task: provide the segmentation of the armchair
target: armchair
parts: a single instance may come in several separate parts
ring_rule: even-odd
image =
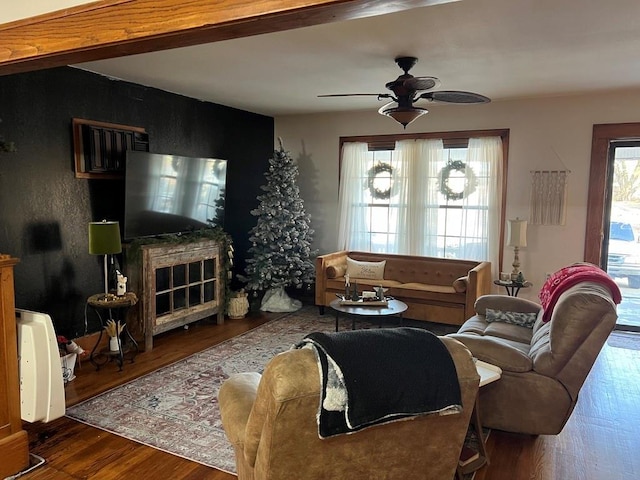
[[[223,384],[218,395],[223,425],[230,441],[234,446],[239,480],[287,479],[296,478],[308,480],[346,479],[354,480],[414,478],[418,471],[420,478],[438,480],[453,479],[478,390],[479,377],[469,352],[462,344],[450,338],[440,337],[452,356],[458,374],[463,408],[461,413],[445,415],[425,415],[370,427],[353,433],[321,439],[318,434],[317,416],[321,394],[320,378],[315,353],[309,349],[290,350],[275,356],[267,365],[262,375],[255,373],[243,373],[234,375]]]
[[[590,281],[581,281],[562,291],[552,309],[547,308],[548,323],[541,305],[524,299],[499,295],[486,295],[477,299],[475,307],[477,314],[465,322],[456,334],[448,335],[465,344],[476,358],[498,366],[503,370],[500,381],[482,388],[479,394],[479,402],[484,426],[511,432],[531,434],[558,434],[563,428],[576,404],[579,392],[609,334],[614,328],[617,316],[616,309],[619,293],[614,284]],[[531,328],[502,321],[488,321],[490,311],[530,313],[536,321]]]

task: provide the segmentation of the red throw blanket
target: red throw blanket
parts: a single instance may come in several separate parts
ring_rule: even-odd
[[[552,275],[547,280],[540,291],[539,296],[543,310],[543,322],[548,322],[551,318],[553,309],[561,294],[569,288],[580,282],[594,282],[599,283],[607,287],[610,291],[615,303],[619,304],[622,299],[621,293],[618,286],[608,274],[600,268],[595,265],[587,263],[578,263],[573,265],[563,268]]]

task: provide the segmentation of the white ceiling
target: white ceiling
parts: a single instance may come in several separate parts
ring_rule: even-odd
[[[315,112],[377,109],[383,104],[374,97],[316,98],[321,93],[385,93],[384,84],[402,73],[393,61],[396,56],[416,56],[420,60],[411,72],[414,76],[435,76],[441,80],[441,90],[466,90],[486,95],[494,101],[542,96],[553,96],[618,89],[640,89],[640,0],[464,0],[397,13],[191,47],[81,64],[77,66],[112,77],[270,116]],[[436,108],[465,108],[454,106],[439,106]]]

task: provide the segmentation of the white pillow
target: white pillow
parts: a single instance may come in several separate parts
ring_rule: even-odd
[[[377,262],[372,262],[358,261],[347,257],[347,264],[346,275],[354,279],[359,279],[382,280],[384,276],[384,271],[386,263],[386,260]]]

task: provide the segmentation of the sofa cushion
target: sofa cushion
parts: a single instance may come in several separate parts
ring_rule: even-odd
[[[450,285],[439,285],[416,283],[404,283],[397,287],[408,291],[412,290],[418,292],[433,292],[440,293],[453,294],[457,291]]]
[[[466,297],[464,293],[457,293],[451,285],[446,286],[440,285],[413,283],[403,283],[393,287],[389,290],[388,294],[399,299],[404,299],[427,301],[436,301],[448,304],[460,304],[464,305]]]
[[[508,323],[502,322],[487,322],[485,315],[476,315],[463,324],[457,333],[468,333],[481,336],[493,336],[502,339],[517,342],[523,344],[522,350],[528,352],[530,348],[532,336],[532,331],[531,329]]]
[[[521,343],[526,346],[527,353],[530,350],[532,330],[528,328],[512,324],[501,322],[494,322],[492,323],[488,323],[487,327],[484,332],[484,334],[511,341]]]
[[[487,322],[503,322],[516,325],[527,328],[532,328],[538,316],[536,312],[527,313],[496,310],[487,307],[485,317]]]
[[[363,290],[373,290],[373,287],[381,286],[387,288],[395,287],[400,285],[400,282],[392,280],[380,280],[358,279],[354,279],[351,281],[352,285],[357,282],[359,293]],[[345,278],[343,277],[332,279],[328,279],[326,282],[326,288],[331,291],[337,291],[341,293],[344,291],[345,285]]]
[[[483,335],[488,325],[483,316],[476,315],[465,321],[459,329],[457,333],[464,334],[470,334]]]
[[[487,307],[496,310],[518,312],[535,312],[537,313],[541,311],[540,305],[523,298],[494,294],[486,294],[477,298],[474,307],[476,314],[485,315]]]
[[[346,275],[354,279],[359,279],[382,280],[384,277],[384,273],[386,262],[386,260],[375,262],[358,261],[347,257]]]
[[[469,271],[473,266],[466,262],[461,265],[452,260],[450,264],[445,258],[439,261],[426,259],[426,257],[416,257],[414,258],[405,258],[399,259],[395,258],[388,260],[385,269],[385,278],[391,278],[399,281],[403,283],[419,283],[423,284],[452,286],[456,280],[467,275]]]
[[[487,335],[486,336],[470,333],[458,333],[447,335],[466,345],[476,358],[499,367],[504,371],[513,372],[527,372],[532,370],[533,364],[531,357],[529,357],[529,345],[519,342]]]

